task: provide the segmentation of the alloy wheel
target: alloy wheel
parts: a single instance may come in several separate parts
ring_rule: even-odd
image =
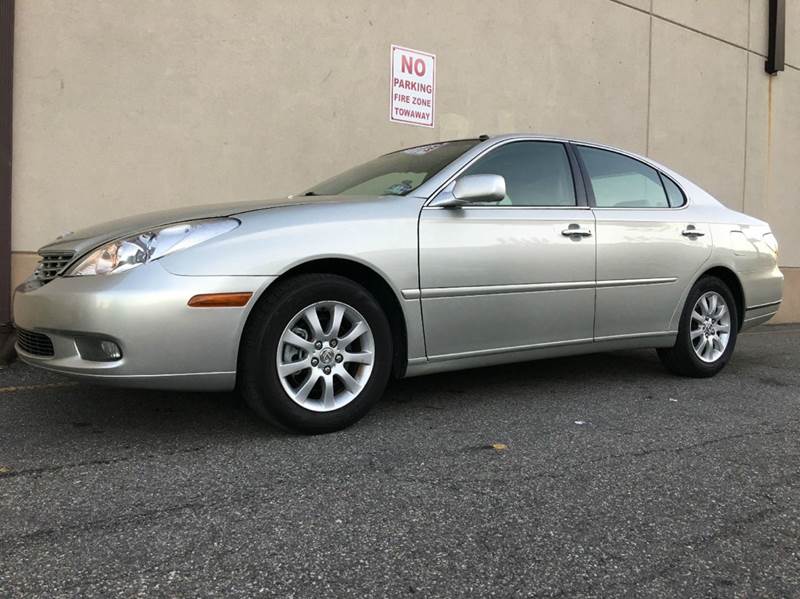
[[[723,355],[730,339],[731,325],[730,311],[723,297],[715,291],[710,291],[701,295],[691,312],[690,337],[694,351],[698,358],[707,363],[712,363],[716,361]]]
[[[326,412],[341,408],[353,401],[365,387],[372,372],[374,361],[375,343],[372,331],[366,319],[353,307],[339,301],[321,301],[306,307],[294,316],[284,330],[278,344],[276,359],[277,370],[282,386],[290,398],[301,407],[317,412]]]

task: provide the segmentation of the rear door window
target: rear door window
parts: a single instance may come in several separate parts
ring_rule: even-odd
[[[590,178],[595,200],[595,205],[600,208],[666,208],[670,206],[665,189],[658,171],[635,159],[610,151],[584,146],[576,146]]]

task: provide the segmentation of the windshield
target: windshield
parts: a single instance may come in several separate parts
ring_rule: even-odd
[[[305,195],[405,195],[414,190],[472,147],[479,143],[478,139],[436,143],[402,150],[385,155],[349,170],[317,185],[309,190]]]

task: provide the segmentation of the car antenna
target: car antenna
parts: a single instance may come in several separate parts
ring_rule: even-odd
[[[481,141],[485,141],[489,139],[490,138],[489,135],[485,134],[482,134],[477,138]]]

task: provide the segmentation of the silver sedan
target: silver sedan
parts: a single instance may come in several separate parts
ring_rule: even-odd
[[[289,198],[193,208],[134,217],[69,234],[42,248],[39,268],[15,293],[14,310],[20,359],[33,365],[99,382],[174,389],[229,390],[238,387],[255,412],[279,426],[310,433],[333,431],[357,421],[381,396],[389,378],[622,348],[656,348],[666,368],[682,376],[714,376],[730,359],[739,331],[770,320],[781,303],[783,277],[777,266],[778,243],[765,222],[728,209],[692,182],[648,158],[590,143],[522,134],[434,143],[386,154]]]

